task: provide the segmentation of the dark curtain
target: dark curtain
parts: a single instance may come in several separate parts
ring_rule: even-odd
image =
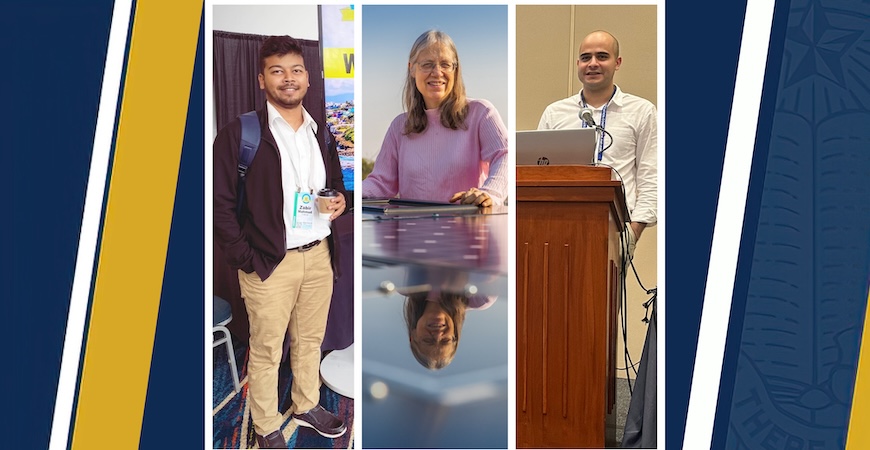
[[[216,129],[220,130],[239,115],[263,107],[265,96],[259,87],[258,76],[260,72],[259,50],[262,43],[268,36],[220,31],[214,31],[213,77]],[[340,219],[333,228],[336,238],[342,240],[342,277],[336,284],[329,315],[329,320],[322,350],[344,349],[353,342],[353,256],[352,215],[348,214]],[[219,246],[214,242],[213,277],[214,294],[226,299],[232,307],[233,321],[227,326],[236,337],[245,341],[249,338],[249,327],[247,315],[240,292],[237,271],[229,267]],[[318,41],[300,39],[303,49],[303,56],[309,75],[310,86],[303,101],[304,106],[311,116],[322,123],[326,123],[325,96],[322,59]],[[324,126],[319,132],[321,141],[329,131]],[[343,226],[348,220],[351,226]]]
[[[657,444],[657,324],[655,306],[653,306],[635,385],[630,401],[622,442],[622,448],[656,448]]]
[[[259,88],[258,76],[260,72],[259,47],[268,36],[220,31],[214,31],[213,79],[216,116],[216,129],[219,130],[240,114],[259,108],[265,103],[265,96]],[[325,122],[325,97],[322,60],[320,54],[319,41],[299,39],[303,49],[303,56],[309,75],[310,86],[303,102],[304,108],[317,120]]]

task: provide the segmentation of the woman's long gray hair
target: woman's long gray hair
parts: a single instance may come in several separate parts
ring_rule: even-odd
[[[468,105],[464,84],[462,78],[461,66],[454,42],[446,33],[436,30],[429,30],[418,37],[412,47],[409,57],[408,72],[403,92],[403,99],[407,117],[403,134],[421,133],[426,130],[427,122],[424,99],[422,95],[418,90],[414,79],[411,75],[411,66],[416,62],[421,52],[433,46],[440,46],[451,51],[455,58],[454,84],[451,91],[440,105],[440,120],[443,126],[451,129],[466,128],[464,121],[467,115]]]

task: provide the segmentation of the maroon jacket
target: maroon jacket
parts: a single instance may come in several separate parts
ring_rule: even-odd
[[[245,201],[242,211],[244,225],[240,225],[236,215],[238,178],[239,144],[241,136],[241,121],[237,118],[220,130],[213,145],[214,186],[214,237],[224,253],[230,266],[248,273],[256,271],[262,280],[266,280],[285,256],[285,226],[283,216],[284,197],[282,188],[280,159],[276,142],[267,123],[265,103],[257,112],[261,128],[261,141],[257,152],[247,171],[245,193]],[[328,131],[324,124],[316,120],[318,128],[317,138],[326,170],[326,186],[337,190],[347,197],[338,156],[333,139],[329,138],[329,148],[325,144]],[[328,238],[334,277],[339,277],[338,266],[338,241],[332,232]]]

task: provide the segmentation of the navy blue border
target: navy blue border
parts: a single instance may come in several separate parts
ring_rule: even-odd
[[[666,175],[666,288],[664,297],[666,316],[665,338],[666,352],[666,445],[669,450],[681,448],[684,434],[711,246],[739,53],[746,2],[708,2],[702,4],[685,0],[670,0],[665,2],[666,38],[666,141],[665,145]]]

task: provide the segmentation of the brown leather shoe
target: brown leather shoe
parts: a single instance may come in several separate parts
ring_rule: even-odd
[[[280,429],[265,436],[266,437],[256,434],[256,439],[259,449],[288,449],[287,444]]]
[[[293,414],[292,418],[298,425],[312,428],[322,436],[329,438],[335,438],[343,435],[347,429],[344,423],[334,415],[318,405],[305,413],[301,414]]]

